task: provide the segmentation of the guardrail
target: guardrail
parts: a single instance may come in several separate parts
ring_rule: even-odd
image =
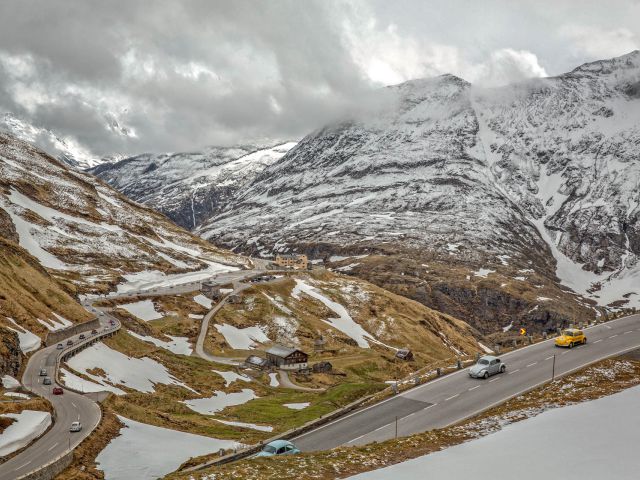
[[[50,461],[19,477],[15,480],[37,480],[52,479],[71,464],[73,454],[74,450],[87,440],[100,423],[102,419],[102,410],[99,406],[100,410],[100,416],[98,420],[87,432],[83,439],[72,448],[67,449],[59,455]],[[56,358],[55,373],[54,377],[57,383],[62,384],[59,380],[59,367],[62,359],[69,355],[87,347],[99,340],[113,335],[119,331],[121,327],[120,322],[116,321],[115,325],[106,330],[92,334],[78,343],[62,349]],[[65,389],[81,394],[84,393],[65,385]],[[48,473],[42,471],[49,469]]]

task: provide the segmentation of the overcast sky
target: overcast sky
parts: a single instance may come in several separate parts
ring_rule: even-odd
[[[273,139],[296,139],[367,101],[368,91],[410,79],[452,73],[478,85],[497,85],[528,77],[560,74],[588,61],[622,55],[640,47],[640,0],[434,1],[343,1],[321,0],[188,1],[21,0],[0,2],[0,112],[10,112],[37,125],[50,128],[64,138],[74,139],[98,155],[193,150],[206,145],[227,145]],[[110,127],[114,120],[127,131]]]

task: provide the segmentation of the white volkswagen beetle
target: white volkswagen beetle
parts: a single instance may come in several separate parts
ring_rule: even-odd
[[[488,355],[480,358],[476,364],[469,368],[469,375],[473,378],[483,378],[485,379],[492,375],[506,372],[506,364],[503,363],[500,358]]]

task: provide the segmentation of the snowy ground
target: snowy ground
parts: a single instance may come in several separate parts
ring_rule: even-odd
[[[61,379],[66,386],[77,391],[85,393],[108,391],[112,392],[117,395],[124,395],[126,392],[116,387],[103,383],[99,384],[82,378],[74,374],[61,366],[60,371]]]
[[[427,478],[431,480],[465,478],[492,480],[510,472],[520,480],[538,480],[544,478],[561,478],[565,480],[602,479],[637,480],[640,467],[638,447],[640,387],[634,387],[611,396],[580,404],[550,410],[533,418],[508,425],[496,433],[434,453],[385,468],[351,477],[358,480],[408,479]],[[500,464],[487,460],[491,458],[500,458]]]
[[[0,457],[5,456],[22,448],[30,443],[33,439],[37,438],[45,432],[51,423],[51,416],[49,412],[36,411],[30,410],[25,410],[17,414],[10,414],[0,415],[3,417],[16,419],[10,426],[6,428],[0,436]]]
[[[9,375],[3,375],[1,379],[3,388],[8,389],[12,389],[17,388],[21,385],[19,381],[13,377]]]
[[[311,404],[308,402],[304,402],[302,403],[293,403],[283,404],[284,407],[295,410],[301,410],[308,407]]]
[[[65,318],[55,313],[52,314],[56,317],[56,320],[52,319],[43,320],[37,319],[39,323],[46,327],[49,331],[55,331],[63,329],[69,327],[73,325],[73,323]]]
[[[172,341],[163,341],[153,337],[140,335],[132,331],[127,332],[132,336],[143,341],[152,343],[157,346],[163,348],[172,352],[172,353],[184,355],[191,355],[193,349],[187,337],[182,337],[166,335]]]
[[[234,326],[226,324],[215,325],[215,327],[224,337],[226,342],[232,349],[243,350],[247,350],[255,348],[257,346],[256,342],[260,343],[269,342],[269,338],[260,327],[255,326],[243,328],[238,328]]]
[[[195,302],[208,309],[211,309],[213,304],[212,300],[201,294],[197,294],[193,299]]]
[[[225,387],[228,387],[232,383],[239,380],[247,382],[251,382],[251,378],[247,376],[239,374],[235,372],[231,371],[222,371],[214,370],[212,371],[224,378],[225,382]]]
[[[250,423],[239,422],[216,419],[217,421],[226,425],[249,429],[266,432],[272,432],[274,427],[263,425],[258,425]]]
[[[360,348],[370,348],[369,341],[382,344],[376,339],[361,326],[353,320],[344,306],[331,300],[322,294],[315,288],[304,281],[296,278],[296,285],[291,294],[296,299],[300,299],[300,293],[304,293],[324,304],[329,309],[339,316],[336,318],[330,318],[323,321],[355,340]]]
[[[155,391],[154,384],[159,383],[170,385],[178,385],[193,391],[191,388],[180,382],[167,371],[166,367],[152,359],[146,357],[138,358],[129,357],[118,351],[112,349],[102,343],[97,343],[80,352],[68,361],[69,366],[76,371],[85,375],[101,385],[108,385],[106,381],[116,385],[123,385],[142,392],[151,393]],[[107,378],[88,373],[92,368],[98,368],[104,371]]]
[[[106,480],[155,480],[175,470],[185,461],[189,458],[215,452],[222,448],[229,449],[238,446],[236,442],[201,436],[153,426],[141,423],[119,416],[119,419],[127,426],[120,431],[121,435],[113,439],[97,457],[98,469],[104,471]]]
[[[166,287],[181,285],[187,283],[205,280],[216,274],[226,272],[238,270],[238,268],[209,261],[209,265],[206,269],[192,272],[168,275],[163,272],[156,270],[152,270],[144,271],[133,274],[123,275],[127,283],[122,283],[117,286],[117,293],[124,293],[134,291],[142,291]]]
[[[183,401],[183,403],[193,410],[201,414],[210,415],[220,411],[229,406],[241,405],[257,397],[252,389],[242,389],[242,392],[236,392],[228,393],[220,391],[216,391],[213,396],[206,398],[202,398]]]
[[[36,350],[40,347],[41,343],[41,339],[36,335],[23,327],[19,326],[13,319],[9,318],[7,319],[16,327],[6,327],[18,334],[19,340],[20,348],[23,353],[28,353]]]
[[[163,314],[157,311],[152,301],[147,299],[148,300],[142,300],[137,302],[119,305],[119,308],[122,308],[130,313],[136,317],[144,321],[149,321],[159,319],[163,317]]]

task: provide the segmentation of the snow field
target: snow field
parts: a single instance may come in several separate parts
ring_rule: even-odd
[[[152,301],[148,299],[126,304],[122,304],[118,306],[138,318],[144,321],[149,321],[159,319],[163,317],[163,314],[157,311]]]
[[[260,343],[269,342],[269,339],[262,329],[261,327],[255,326],[243,328],[238,328],[234,326],[226,324],[213,326],[224,336],[226,342],[232,349],[241,350],[249,350],[255,348],[259,342]]]
[[[165,349],[179,355],[192,355],[193,349],[187,337],[182,337],[165,335],[172,340],[168,341],[164,341],[151,336],[140,335],[132,331],[128,330],[129,335],[143,341],[152,343],[157,346]]]
[[[120,431],[120,435],[114,438],[100,453],[96,459],[98,469],[103,471],[105,475],[105,480],[154,480],[162,477],[175,470],[188,458],[216,452],[220,449],[230,449],[240,446],[237,442],[206,437],[149,425],[118,416],[119,420],[126,425]]]
[[[45,432],[51,423],[51,416],[49,412],[36,411],[30,410],[24,410],[20,413],[16,414],[5,414],[0,416],[16,420],[0,434],[0,457],[5,456],[22,448],[41,435]]]
[[[216,391],[211,397],[188,400],[183,401],[188,407],[197,412],[204,415],[211,415],[220,411],[229,406],[242,405],[253,399],[258,398],[252,389],[243,389],[239,392],[228,393],[221,391]]]
[[[137,358],[129,357],[118,351],[111,349],[103,343],[99,342],[81,351],[67,362],[70,367],[88,377],[100,385],[108,386],[107,381],[115,385],[122,385],[146,393],[152,393],[156,390],[153,385],[157,383],[180,386],[192,391],[192,389],[172,376],[163,365],[147,357]],[[104,378],[87,372],[98,367],[106,373]]]

